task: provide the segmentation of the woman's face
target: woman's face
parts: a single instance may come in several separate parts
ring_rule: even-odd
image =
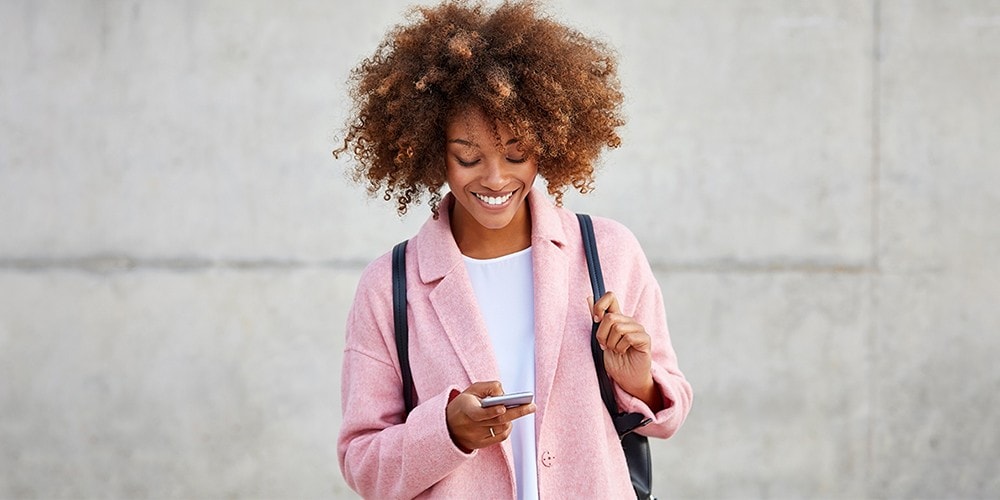
[[[448,124],[446,132],[447,140],[446,153],[447,183],[456,200],[453,216],[454,221],[474,220],[486,229],[504,229],[516,218],[526,221],[526,198],[537,174],[536,160],[519,149],[519,140],[508,127],[498,126],[496,132],[480,108],[470,108],[455,115]],[[496,133],[498,133],[502,148],[498,149]]]

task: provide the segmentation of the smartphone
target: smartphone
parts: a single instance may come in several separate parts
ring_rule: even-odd
[[[512,393],[498,396],[492,396],[481,399],[481,403],[483,408],[504,404],[508,409],[529,403],[533,400],[533,392],[529,391],[524,392]]]

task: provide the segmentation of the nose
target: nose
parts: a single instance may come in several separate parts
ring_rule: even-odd
[[[483,186],[494,191],[501,191],[507,184],[507,175],[506,168],[503,161],[498,158],[490,158],[484,162],[485,169],[482,181]]]

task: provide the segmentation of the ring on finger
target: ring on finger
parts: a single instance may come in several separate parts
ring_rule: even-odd
[[[489,429],[491,437],[495,437],[496,435],[492,427],[489,427]]]

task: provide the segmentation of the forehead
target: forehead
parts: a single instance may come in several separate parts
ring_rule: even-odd
[[[479,108],[471,107],[460,110],[449,118],[446,129],[446,134],[448,142],[457,141],[461,143],[467,142],[476,145],[496,143],[498,138],[500,144],[506,144],[515,139],[510,128],[496,121],[491,121]]]

